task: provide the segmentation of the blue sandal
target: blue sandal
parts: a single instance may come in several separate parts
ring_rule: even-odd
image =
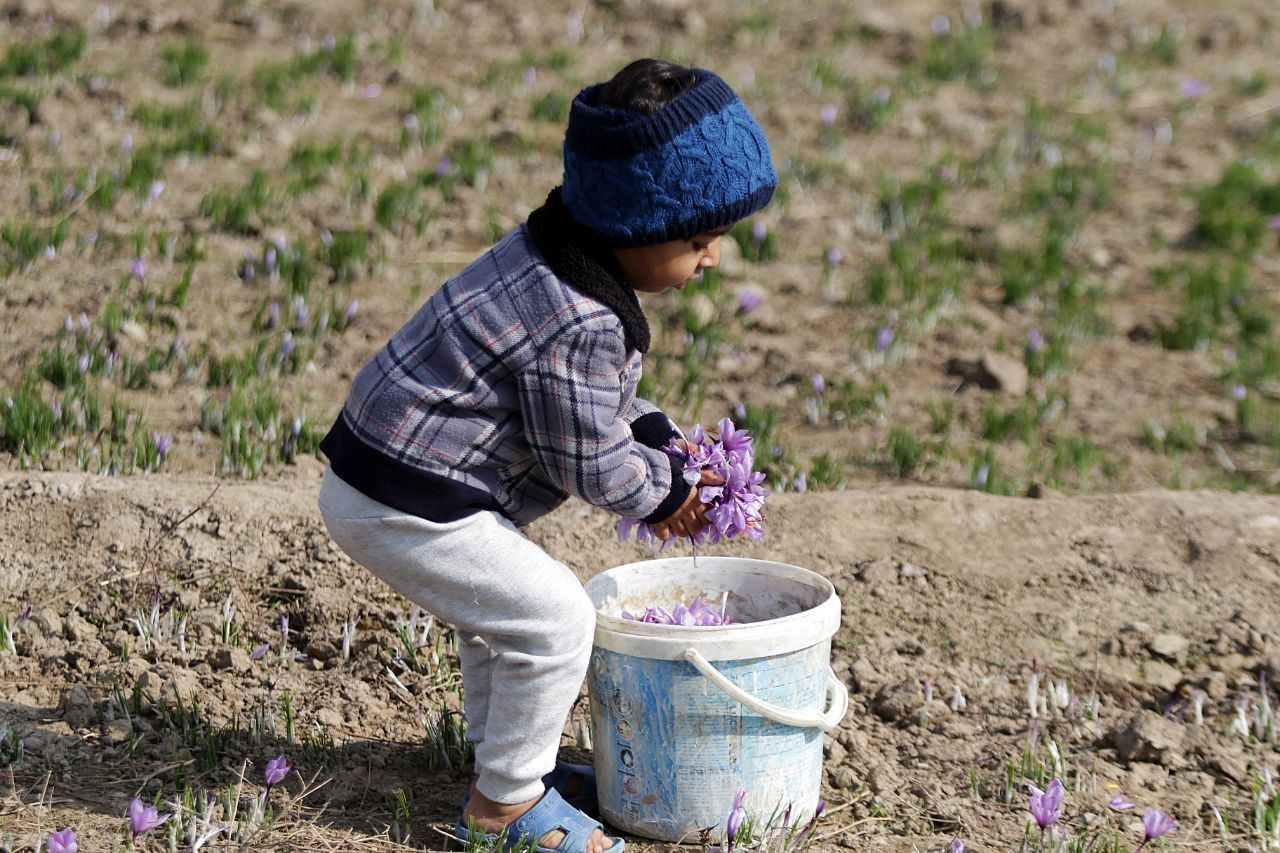
[[[554,769],[542,778],[543,785],[549,790],[556,789],[570,806],[590,815],[598,815],[599,805],[595,771],[592,766],[567,763],[557,760]],[[565,794],[568,784],[576,777],[581,777],[581,786],[578,792],[571,797]]]
[[[550,832],[558,830],[566,835],[557,848],[535,847],[535,853],[586,853],[588,839],[596,829],[604,830],[602,825],[568,804],[555,789],[551,787],[530,810],[509,825],[505,830],[504,849],[509,850],[523,844],[527,839],[535,842]],[[499,840],[499,835],[471,829],[460,821],[454,826],[457,837],[465,843],[480,843],[492,846]],[[605,836],[612,842],[607,853],[622,853],[625,843],[621,838]]]

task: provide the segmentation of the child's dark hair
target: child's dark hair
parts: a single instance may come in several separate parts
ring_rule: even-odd
[[[652,114],[672,102],[682,93],[694,85],[698,78],[696,72],[691,68],[666,61],[647,58],[633,61],[600,87],[597,97],[597,105],[629,110],[646,115]]]

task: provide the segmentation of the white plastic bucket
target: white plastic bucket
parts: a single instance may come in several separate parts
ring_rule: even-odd
[[[840,622],[840,602],[830,581],[815,573],[792,565],[744,558],[704,557],[651,560],[609,569],[584,585],[598,611],[595,644],[588,677],[594,757],[602,816],[612,825],[639,836],[666,841],[695,841],[701,828],[722,827],[737,789],[748,790],[747,810],[763,818],[790,804],[796,817],[811,815],[820,800],[824,732],[836,726],[847,712],[848,692],[830,668],[830,644]],[[642,613],[650,605],[689,604],[697,594],[716,607],[728,590],[730,625],[715,627],[682,627],[622,620],[620,612]]]

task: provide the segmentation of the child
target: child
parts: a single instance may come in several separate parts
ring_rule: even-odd
[[[571,494],[624,517],[645,519],[661,539],[689,536],[704,527],[706,507],[682,477],[679,460],[661,450],[678,432],[664,413],[634,395],[651,334],[636,295],[677,288],[719,261],[719,240],[733,223],[767,205],[777,183],[765,136],[729,86],[711,72],[639,59],[606,83],[585,88],[572,104],[564,146],[564,180],[541,208],[440,289],[358,374],[343,410],[321,445],[329,460],[318,502],[328,529],[341,549],[412,601],[455,627],[459,641],[468,736],[475,746],[476,772],[457,832],[501,832],[569,853],[621,853],[623,845],[575,807],[594,809],[596,779],[589,768],[555,762],[562,729],[585,676],[593,641],[595,610],[574,573],[523,536],[519,528],[550,511]]]

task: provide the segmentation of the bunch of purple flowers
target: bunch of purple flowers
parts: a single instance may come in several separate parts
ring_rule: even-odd
[[[690,606],[679,603],[672,612],[660,606],[649,606],[643,614],[637,616],[624,609],[621,613],[621,619],[641,622],[643,623],[688,626],[719,626],[729,624],[730,620],[724,612],[713,607],[702,600],[701,596],[696,596]]]
[[[664,451],[684,460],[683,475],[686,482],[697,488],[699,500],[710,506],[706,514],[710,524],[691,538],[694,544],[714,543],[743,536],[758,540],[763,538],[762,516],[763,502],[770,492],[761,485],[766,475],[752,470],[754,465],[753,439],[745,429],[736,429],[732,419],[725,417],[719,423],[719,438],[713,438],[698,424],[692,428],[687,439],[673,439]],[[655,539],[650,525],[639,520],[623,518],[618,523],[619,541],[625,541],[634,529],[636,541],[650,543]],[[709,472],[722,482],[716,485],[698,485],[704,472]]]

